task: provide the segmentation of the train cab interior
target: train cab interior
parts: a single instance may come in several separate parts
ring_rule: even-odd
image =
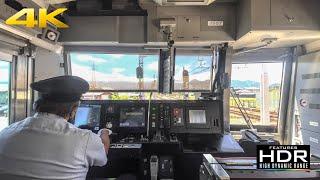
[[[44,79],[66,75],[79,76],[90,84],[89,92],[83,94],[78,110],[72,123],[77,127],[91,130],[95,133],[104,128],[112,130],[110,137],[111,142],[106,165],[101,167],[91,167],[87,174],[87,179],[120,179],[124,175],[129,174],[129,178],[146,180],[175,179],[205,180],[214,179],[262,179],[267,178],[288,179],[320,179],[319,169],[320,159],[320,118],[320,27],[319,0],[0,0],[0,131],[8,126],[35,114],[33,105],[39,94],[30,88],[30,84]],[[284,170],[272,171],[257,168],[257,145],[309,145],[311,166],[306,170]],[[18,25],[9,25],[6,20],[25,8],[33,9],[36,17],[39,9],[47,9],[48,13],[64,7],[66,11],[54,17],[69,27],[60,28],[50,21],[47,27],[27,27],[22,23]]]

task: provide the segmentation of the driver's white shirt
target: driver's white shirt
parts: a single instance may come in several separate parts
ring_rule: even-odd
[[[107,159],[103,144],[100,137],[88,130],[82,130],[69,123],[61,117],[56,115],[44,113],[39,113],[32,117],[29,117],[24,120],[11,125],[0,132],[0,179],[69,179],[85,179],[89,166],[102,166],[107,163]]]

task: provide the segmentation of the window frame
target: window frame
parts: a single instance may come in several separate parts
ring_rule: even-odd
[[[258,132],[275,133],[279,133],[280,128],[279,127],[279,126],[283,120],[280,119],[281,115],[282,103],[283,99],[284,101],[283,96],[284,91],[283,87],[285,72],[285,60],[281,59],[282,60],[274,61],[249,61],[251,62],[246,61],[242,62],[236,61],[237,62],[232,62],[231,67],[231,71],[234,64],[250,64],[277,63],[281,63],[282,65],[282,72],[280,90],[280,95],[278,115],[277,125],[273,126],[274,125],[254,125],[254,128],[257,129]],[[246,125],[234,124],[231,123],[231,119],[230,121],[230,131],[239,131],[243,129],[248,129],[248,126]],[[230,104],[229,106],[229,117],[230,115]],[[232,73],[231,75],[231,81],[232,79]],[[230,100],[232,97],[233,96],[230,96]]]
[[[123,49],[123,47],[118,49],[119,50],[108,50],[110,51],[104,50],[99,50],[99,48],[95,50],[91,48],[87,50],[85,50],[80,47],[79,48],[81,49],[65,51],[64,54],[66,61],[64,62],[68,65],[66,67],[65,65],[65,70],[66,74],[71,75],[72,75],[72,63],[71,56],[69,56],[73,53],[86,54],[116,54],[137,55],[158,55],[158,64],[160,64],[160,49],[156,50],[147,50],[141,49],[136,47],[136,48]],[[159,90],[159,79],[160,81],[159,72],[160,68],[158,65],[158,67],[157,88],[155,89],[137,90],[139,89],[128,90],[124,89],[112,90],[101,89],[101,90],[97,89],[93,90],[91,88],[88,92],[117,92],[121,93],[128,92],[158,92]]]

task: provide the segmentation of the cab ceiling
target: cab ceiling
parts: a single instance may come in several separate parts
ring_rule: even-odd
[[[31,0],[38,4],[48,4],[52,5],[59,4],[63,4],[74,1],[78,1],[76,0]],[[215,0],[215,2],[238,2],[238,0]],[[129,0],[112,0],[113,2],[117,1],[118,2],[126,2]],[[139,2],[144,2],[151,1],[153,0],[139,0]],[[106,0],[109,1],[111,0]]]
[[[316,0],[309,0],[307,4],[302,0],[266,0],[262,1],[250,0],[217,0],[208,6],[190,6],[162,7],[154,3],[153,0],[112,0],[111,16],[126,16],[122,18],[116,17],[101,18],[101,23],[96,20],[96,24],[102,23],[106,24],[112,22],[113,29],[108,28],[107,26],[103,27],[108,32],[115,32],[107,37],[118,36],[109,40],[103,36],[103,32],[95,34],[94,39],[95,43],[125,43],[150,44],[165,43],[160,31],[159,22],[161,18],[174,18],[176,21],[175,38],[176,44],[183,45],[209,45],[213,43],[229,42],[236,50],[248,49],[260,47],[269,48],[289,47],[306,44],[320,39],[320,22],[315,20],[320,18],[317,8],[320,6],[320,1]],[[147,16],[141,18],[133,17],[131,18],[132,14],[122,14],[125,12],[133,12],[131,11],[123,11],[117,14],[112,14],[112,9],[131,10],[136,1],[142,9],[147,11]],[[83,39],[73,36],[74,32],[80,33],[79,30],[72,31],[68,30],[62,33],[62,41],[65,43],[86,43]],[[66,5],[79,2],[84,2],[87,0],[32,0],[37,3],[44,2],[53,5]],[[217,20],[224,21],[224,27],[205,27],[206,21]],[[121,41],[121,37],[126,37],[135,36],[132,33],[138,34],[139,40],[126,40]],[[72,14],[77,17],[69,18],[70,22],[74,20],[78,24],[83,20],[75,14]],[[133,31],[123,33],[120,27],[128,28],[132,27]],[[191,20],[191,24],[184,24],[182,20]],[[103,42],[97,42],[99,39],[98,35],[102,37]],[[90,33],[85,40],[90,42]],[[75,26],[75,28],[84,27],[85,22],[80,26]],[[83,18],[88,22],[88,17]],[[87,14],[79,14],[84,17]],[[96,14],[102,16],[107,14]],[[85,30],[90,31],[88,28]]]

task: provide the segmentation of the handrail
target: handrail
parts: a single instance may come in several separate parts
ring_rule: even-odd
[[[235,101],[235,102],[247,125],[250,129],[254,129],[254,127],[249,115],[248,114],[245,108],[244,109],[244,105],[237,94],[234,88],[232,87],[230,87],[230,93],[231,95]]]

